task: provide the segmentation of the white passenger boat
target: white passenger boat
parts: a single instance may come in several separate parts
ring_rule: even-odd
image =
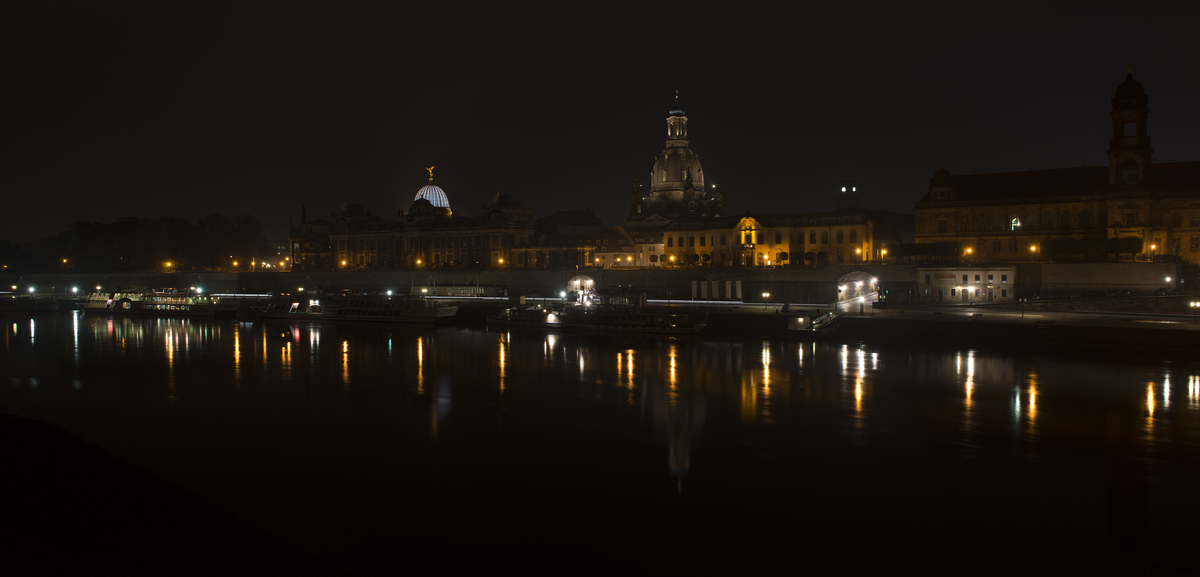
[[[192,289],[155,289],[147,293],[131,292],[93,292],[78,306],[84,313],[99,314],[145,316],[186,316],[209,317],[229,317],[236,316],[240,305],[236,300],[231,300],[215,295],[206,295]]]

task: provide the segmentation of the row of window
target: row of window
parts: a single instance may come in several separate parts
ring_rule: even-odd
[[[950,297],[961,296],[971,296],[978,297],[982,296],[981,291],[984,289],[961,289],[963,293],[958,293],[958,289],[954,288],[950,288]],[[1008,298],[1008,289],[1001,289],[1000,294],[1001,298]],[[939,288],[939,290],[939,296],[941,293]]]
[[[970,284],[969,274],[962,274],[962,284]],[[974,274],[974,284],[981,284],[981,280],[982,274]],[[994,284],[994,274],[987,274],[986,276],[988,284]],[[1007,274],[1002,274],[1000,277],[1000,284],[1007,284]],[[931,274],[925,274],[925,284],[931,284]]]
[[[718,237],[714,237],[711,241],[706,236],[680,236],[676,242],[675,237],[665,237],[666,247],[675,247],[677,241],[679,247],[684,247],[686,242],[688,247],[696,247],[698,238],[698,246],[704,247],[708,241],[716,245],[719,238],[719,246],[727,246],[726,233],[721,233]],[[837,230],[835,234],[836,243],[845,243],[847,236],[850,244],[858,243],[858,230],[850,230],[847,235],[841,230]],[[758,244],[760,237],[758,231],[741,231],[741,243]],[[803,241],[803,233],[793,233],[789,241],[794,244]],[[821,244],[829,244],[830,235],[829,231],[820,232]],[[808,244],[817,244],[817,235],[816,231],[810,231]],[[782,244],[782,232],[774,232],[774,244]]]

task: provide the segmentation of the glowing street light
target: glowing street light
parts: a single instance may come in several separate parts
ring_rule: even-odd
[[[73,294],[78,292],[78,288],[76,287],[72,287],[72,289],[71,289]]]
[[[393,292],[392,290],[387,290],[386,293],[387,296],[392,296]]]
[[[1036,245],[1032,245],[1029,247],[1031,252],[1036,252],[1037,248]]]
[[[971,248],[967,248],[966,251],[967,254],[971,254],[973,251],[973,249]]]

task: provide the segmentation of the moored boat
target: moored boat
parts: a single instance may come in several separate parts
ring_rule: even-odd
[[[695,334],[707,326],[707,322],[690,320],[687,315],[655,310],[643,307],[629,307],[617,306],[611,307],[567,306],[557,308],[536,305],[527,307],[514,307],[488,318],[488,326],[538,328],[552,330],[566,330],[590,332],[622,332],[646,334],[674,335]]]
[[[21,313],[40,312],[48,312],[57,310],[59,306],[58,300],[54,298],[41,298],[26,296],[13,295],[0,297],[0,312],[17,312]]]
[[[417,297],[397,297],[363,296],[359,297],[341,297],[279,301],[271,304],[266,311],[259,313],[259,319],[335,321],[359,321],[393,323],[408,323],[429,324],[454,320],[459,307],[440,303],[433,299]]]
[[[84,313],[145,316],[187,316],[210,317],[231,317],[236,315],[240,305],[236,300],[228,300],[216,295],[206,295],[190,289],[155,289],[146,293],[130,292],[92,293],[78,306]]]

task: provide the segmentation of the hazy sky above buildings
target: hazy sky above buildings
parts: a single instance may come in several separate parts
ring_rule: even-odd
[[[832,210],[835,186],[849,164],[867,207],[910,212],[939,167],[961,173],[1106,164],[1110,98],[1129,64],[1150,97],[1150,132],[1157,162],[1200,160],[1200,80],[1194,60],[1200,49],[1197,3],[1043,3],[1017,4],[856,2],[735,4],[712,10],[699,3],[439,3],[426,10],[409,3],[11,2],[0,8],[0,55],[7,104],[0,192],[6,202],[0,239],[27,240],[59,232],[78,220],[109,221],[121,216],[253,214],[278,238],[305,204],[310,218],[325,217],[343,202],[360,203],[384,217],[408,206],[432,165],[457,214],[475,213],[500,190],[542,214],[587,207],[614,225],[626,215],[633,178],[647,182],[654,156],[664,148],[666,112],[676,89],[688,115],[691,142],[709,178],[720,178],[729,213]]]

